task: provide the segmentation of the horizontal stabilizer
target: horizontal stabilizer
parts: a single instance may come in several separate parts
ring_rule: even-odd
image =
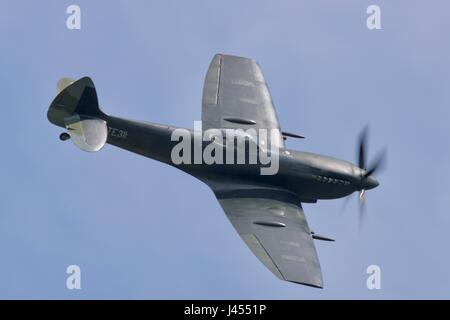
[[[65,119],[66,124],[66,128],[68,129],[70,137],[74,144],[82,150],[86,151],[91,152],[99,151],[105,144],[107,140],[107,128],[106,121],[100,119],[90,118],[83,118],[78,115],[73,116]]]
[[[58,94],[74,82],[75,82],[75,79],[71,78],[69,78],[65,77],[60,79],[57,84],[57,92]]]

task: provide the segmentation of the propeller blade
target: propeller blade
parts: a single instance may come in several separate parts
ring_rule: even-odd
[[[364,222],[365,212],[365,191],[364,189],[360,191],[359,198],[359,209],[358,224],[359,230],[361,230]]]
[[[366,159],[365,161],[367,150],[367,145],[366,141],[367,141],[368,130],[368,126],[366,126],[362,131],[359,136],[359,146],[358,161],[358,165],[361,169],[365,169],[366,163]]]
[[[367,177],[373,174],[377,171],[384,168],[384,167],[386,160],[386,156],[387,152],[385,147],[377,156],[376,159],[370,169],[369,168],[365,174],[365,177]]]
[[[359,198],[360,202],[366,201],[365,200],[365,191],[366,190],[362,189],[359,194]]]
[[[371,166],[367,168],[367,152],[368,147],[367,143],[369,132],[369,127],[367,124],[363,129],[359,135],[358,143],[357,148],[357,159],[359,168],[362,169],[361,173],[359,186],[357,186],[359,191],[359,204],[358,221],[359,229],[361,230],[365,217],[365,197],[366,189],[372,189],[378,186],[378,182],[372,175],[384,167],[386,156],[386,148],[379,152],[375,160]],[[346,198],[345,206],[348,200]]]
[[[341,209],[340,214],[343,214],[344,213],[346,208],[347,208],[349,201],[350,203],[350,198],[352,197],[353,193],[351,194],[344,198],[344,199]]]
[[[364,210],[365,212],[364,207],[364,205],[361,205],[360,207],[358,221],[358,227],[359,231],[361,231],[363,227],[365,219],[364,216],[365,218]]]

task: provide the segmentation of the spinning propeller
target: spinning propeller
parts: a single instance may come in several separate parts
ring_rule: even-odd
[[[359,214],[360,226],[364,216],[364,211],[366,195],[366,191],[376,187],[380,184],[373,175],[378,171],[384,167],[386,156],[386,150],[384,149],[378,153],[374,160],[372,165],[368,167],[366,159],[367,155],[368,126],[366,126],[359,135],[357,160],[358,166],[361,170],[360,175],[360,180],[358,189],[359,193]]]

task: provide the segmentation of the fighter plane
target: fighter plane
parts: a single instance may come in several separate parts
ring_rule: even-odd
[[[106,143],[167,164],[182,170],[204,182],[210,187],[230,221],[242,239],[258,259],[274,274],[282,280],[323,289],[323,279],[314,240],[335,241],[329,237],[318,235],[310,230],[301,203],[314,203],[318,200],[342,198],[359,191],[360,199],[364,199],[365,191],[374,188],[379,184],[373,174],[380,168],[384,158],[384,153],[370,167],[366,167],[366,130],[359,138],[358,165],[345,161],[322,155],[288,149],[284,141],[289,138],[304,138],[298,134],[281,131],[275,108],[259,64],[253,59],[216,53],[209,66],[204,83],[202,102],[202,133],[211,129],[221,132],[228,129],[247,132],[253,128],[257,134],[243,134],[245,144],[238,146],[234,143],[220,143],[214,148],[223,148],[226,154],[233,154],[244,148],[244,156],[249,157],[251,152],[267,150],[269,142],[259,136],[259,130],[270,130],[273,134],[270,140],[272,156],[277,156],[278,169],[275,174],[261,174],[262,163],[204,163],[174,163],[173,150],[180,141],[174,138],[174,134],[180,127],[130,120],[105,114],[99,107],[97,93],[92,80],[88,76],[77,80],[64,78],[58,82],[58,94],[50,105],[47,116],[51,123],[67,130],[60,134],[60,140],[71,140],[82,150],[91,152],[100,150]],[[194,145],[199,133],[191,129],[185,129]],[[205,149],[211,141],[201,140],[200,147]]]

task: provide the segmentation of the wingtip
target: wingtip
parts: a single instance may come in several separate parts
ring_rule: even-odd
[[[236,59],[247,60],[252,62],[258,64],[258,63],[255,59],[247,57],[232,54],[220,53],[216,53],[213,59],[215,58],[219,58],[223,59],[225,58]]]
[[[294,281],[289,281],[288,279],[288,283],[289,282],[302,285],[310,287],[319,289],[323,289],[323,284],[321,283],[319,284],[309,283]]]

